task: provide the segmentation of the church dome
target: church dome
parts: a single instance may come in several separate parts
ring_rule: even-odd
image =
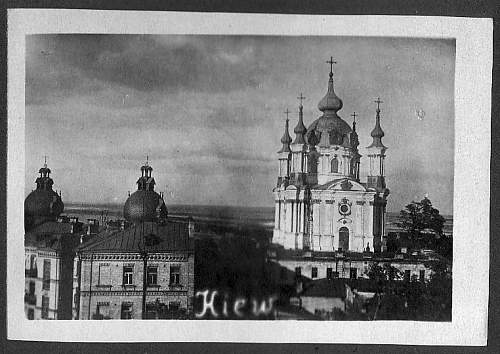
[[[64,206],[60,196],[52,189],[53,181],[50,177],[51,170],[47,166],[46,161],[44,165],[39,171],[40,175],[36,180],[37,188],[29,194],[25,200],[24,207],[26,216],[34,219],[51,217],[49,218],[55,218],[63,212]]]
[[[56,217],[60,215],[64,210],[64,205],[60,197],[56,192],[51,189],[50,190],[36,189],[29,194],[25,200],[24,206],[25,210],[25,214],[32,217]]]
[[[153,168],[147,164],[141,167],[141,177],[137,180],[138,190],[130,195],[125,203],[123,211],[125,219],[130,222],[151,221],[155,221],[161,219],[165,219],[167,216],[167,209],[162,196],[154,191],[155,180],[151,175]]]
[[[137,190],[136,192],[132,193],[125,203],[123,212],[126,220],[131,222],[152,221],[167,217],[167,210],[164,202],[160,195],[154,191],[144,190]]]
[[[331,71],[329,75],[328,89],[326,94],[319,103],[318,107],[324,114],[312,123],[307,130],[306,137],[309,144],[314,145],[318,144],[321,146],[327,147],[331,145],[340,145],[345,144],[345,138],[349,139],[352,130],[348,123],[337,115],[337,111],[341,109],[343,105],[342,100],[334,93],[333,78],[333,74]]]

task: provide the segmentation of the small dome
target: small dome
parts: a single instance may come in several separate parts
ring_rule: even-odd
[[[343,106],[342,100],[336,95],[334,91],[333,80],[333,73],[330,73],[330,78],[328,84],[328,89],[326,95],[322,98],[318,104],[318,109],[323,112],[328,111],[338,112]]]
[[[123,213],[126,220],[130,222],[149,221],[153,221],[167,217],[167,209],[161,196],[153,190],[138,190],[129,196],[125,204]]]
[[[26,199],[24,205],[26,215],[32,217],[56,217],[60,215],[64,210],[64,205],[60,197],[56,192],[51,189],[46,190],[44,189],[36,189],[28,195]]]

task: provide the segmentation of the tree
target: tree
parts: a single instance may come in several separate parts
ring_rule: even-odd
[[[400,213],[400,218],[401,222],[397,224],[408,234],[411,245],[416,248],[431,248],[435,249],[437,246],[437,241],[443,234],[443,228],[445,220],[440,214],[438,209],[434,208],[430,200],[426,197],[419,202],[414,201],[406,206]]]

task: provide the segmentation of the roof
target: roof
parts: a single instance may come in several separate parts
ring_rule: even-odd
[[[99,234],[93,239],[83,244],[79,247],[79,251],[84,252],[131,252],[136,253],[146,250],[150,252],[175,251],[186,251],[194,249],[194,242],[189,239],[189,227],[187,222],[176,222],[170,220],[165,222],[146,222],[134,224],[127,228],[111,234]]]
[[[49,249],[54,250],[73,249],[78,245],[82,231],[81,224],[63,223],[53,221],[49,221],[35,227],[25,234],[25,246]],[[72,228],[76,232],[72,233]]]
[[[339,298],[344,299],[346,296],[346,291],[345,282],[339,279],[319,279],[313,281],[309,283],[300,296],[301,297],[318,297]]]

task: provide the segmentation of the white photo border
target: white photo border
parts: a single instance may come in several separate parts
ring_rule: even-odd
[[[438,17],[385,16],[343,16],[128,11],[49,9],[9,9],[8,14],[8,45],[7,112],[8,118],[7,175],[7,334],[9,339],[24,340],[82,342],[198,342],[331,343],[351,343],[427,345],[486,345],[488,329],[490,181],[491,125],[491,103],[493,24],[491,19]],[[28,321],[24,314],[24,237],[25,115],[25,35],[44,33],[175,34],[258,35],[296,36],[300,35],[335,36],[433,38],[456,39],[455,88],[455,146],[453,216],[453,301],[451,322],[382,321],[203,321],[198,320],[98,321]]]

